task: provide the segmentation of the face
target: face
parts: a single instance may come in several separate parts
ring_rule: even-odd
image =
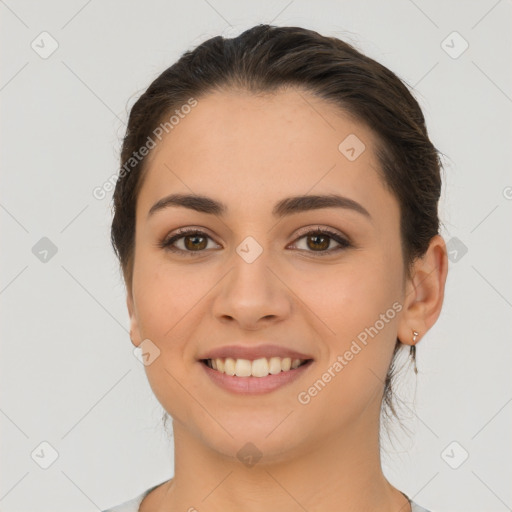
[[[379,178],[374,135],[369,129],[305,91],[288,91],[259,97],[243,92],[216,92],[200,99],[150,154],[146,177],[137,200],[135,251],[132,291],[128,298],[133,344],[138,345],[145,340],[152,361],[145,368],[151,387],[165,409],[202,447],[231,457],[247,442],[252,442],[269,460],[308,450],[324,440],[375,426],[385,379],[396,340],[404,289],[400,231],[399,205]],[[223,355],[252,361],[265,354],[274,357],[294,352],[311,361],[304,366],[268,377],[230,376],[208,367],[199,360],[222,347],[227,347]],[[190,201],[184,205],[176,201],[150,211],[157,202],[173,194],[202,196],[211,200],[208,204]],[[287,198],[302,196],[341,196],[338,202],[291,200]],[[261,391],[266,379],[275,381],[285,375],[274,390]],[[227,378],[238,383],[238,391],[224,387]],[[276,352],[266,351],[268,344],[277,346]],[[236,363],[240,373],[245,363]]]

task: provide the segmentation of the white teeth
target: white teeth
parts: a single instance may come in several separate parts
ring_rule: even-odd
[[[291,358],[284,358],[283,360],[282,358],[281,365],[282,371],[289,371],[291,367]]]
[[[225,366],[224,371],[227,375],[231,375],[231,376],[235,375],[235,360],[231,358],[226,358],[225,361]]]
[[[282,367],[281,358],[277,357],[271,357],[269,361],[269,373],[272,374],[277,374],[281,372],[282,371]]]
[[[264,377],[268,375],[269,373],[269,364],[266,358],[262,358],[260,359],[254,360],[252,363],[251,370],[252,376],[257,377]]]
[[[220,359],[215,359],[217,368],[216,369],[221,372],[224,372],[225,370],[225,365],[224,360]]]
[[[251,376],[251,368],[252,366],[250,361],[248,360],[242,359],[238,359],[236,360],[235,369],[235,375],[239,377],[244,377]]]
[[[307,360],[275,357],[268,358],[261,358],[254,360],[228,358],[224,359],[219,358],[206,360],[209,367],[231,376],[244,377],[265,377],[271,374],[273,375],[278,374],[282,371],[289,371],[297,368]]]

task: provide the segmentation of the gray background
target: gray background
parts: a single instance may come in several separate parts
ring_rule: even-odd
[[[162,411],[147,383],[143,365],[134,357],[129,337],[124,288],[109,241],[110,197],[97,201],[91,192],[117,171],[118,152],[129,108],[147,85],[186,50],[215,35],[236,35],[253,24],[299,25],[345,39],[390,68],[413,87],[424,110],[432,140],[445,155],[446,179],[440,209],[451,257],[443,314],[418,347],[418,376],[404,369],[398,392],[404,403],[402,412],[409,434],[396,427],[396,441],[384,444],[383,463],[389,480],[424,506],[440,512],[504,511],[512,508],[512,385],[511,378],[512,247],[511,228],[512,207],[511,142],[512,80],[510,63],[512,2],[503,0],[459,1],[256,1],[212,0],[123,2],[119,0],[28,1],[0,0],[2,58],[0,84],[2,144],[2,186],[0,190],[0,218],[2,233],[0,292],[2,318],[1,393],[0,410],[2,477],[0,484],[1,511],[93,511],[117,504],[172,476],[172,451],[160,422]],[[52,449],[59,457],[51,464]]]

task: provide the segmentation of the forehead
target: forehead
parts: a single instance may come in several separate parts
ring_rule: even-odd
[[[309,193],[341,193],[368,205],[368,209],[393,200],[381,182],[378,171],[378,162],[374,151],[376,138],[371,130],[331,104],[304,90],[288,89],[276,93],[256,95],[245,91],[217,91],[197,99],[197,105],[184,114],[152,151],[147,162],[147,174],[139,198],[140,210],[146,211],[167,192],[177,191],[217,196],[219,200],[248,208],[248,201],[253,205],[274,204],[280,197]]]

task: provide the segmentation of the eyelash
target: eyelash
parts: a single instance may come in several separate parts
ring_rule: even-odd
[[[211,238],[209,235],[202,231],[195,229],[180,229],[173,235],[166,238],[158,244],[160,248],[176,253],[180,253],[189,256],[194,256],[206,252],[206,249],[198,251],[191,251],[175,248],[172,244],[181,239],[191,236],[198,235],[202,237]],[[316,235],[325,235],[339,244],[337,248],[321,251],[305,250],[308,252],[322,256],[332,254],[346,249],[352,247],[351,243],[337,233],[325,228],[318,227],[317,229],[307,231],[299,236],[296,241],[309,236]]]

